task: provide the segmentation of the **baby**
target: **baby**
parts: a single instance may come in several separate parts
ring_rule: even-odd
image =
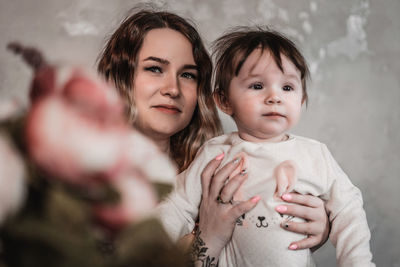
[[[331,224],[330,239],[336,248],[337,262],[338,266],[374,266],[369,245],[370,235],[360,190],[353,185],[334,159],[325,145],[315,140],[287,133],[299,121],[303,104],[307,101],[306,82],[309,74],[307,65],[304,58],[293,43],[279,33],[270,30],[241,28],[223,36],[216,41],[216,56],[215,99],[221,110],[233,118],[239,131],[211,139],[202,148],[189,168],[178,177],[177,187],[160,208],[160,218],[167,231],[175,239],[189,232],[193,228],[197,215],[202,193],[200,175],[207,163],[221,153],[226,154],[220,166],[232,160],[240,161],[237,172],[247,173],[248,177],[232,200],[216,199],[223,205],[231,205],[259,194],[261,199],[255,208],[239,218],[231,240],[223,250],[219,259],[219,266],[315,266],[309,250],[289,250],[287,245],[306,236],[283,230],[280,226],[284,220],[301,220],[297,218],[287,218],[275,211],[275,207],[280,204],[280,195],[290,191],[317,196],[325,201]]]

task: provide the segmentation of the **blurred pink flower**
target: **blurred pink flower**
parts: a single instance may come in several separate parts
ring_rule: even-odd
[[[12,146],[8,139],[2,134],[0,134],[0,204],[0,225],[7,217],[13,213],[19,208],[23,201],[25,196],[25,173],[26,175],[23,161],[19,155],[16,151]]]
[[[94,120],[104,120],[108,123],[122,123],[123,117],[123,105],[121,100],[115,89],[100,79],[92,72],[80,67],[62,66],[58,67],[54,66],[46,66],[37,70],[33,80],[30,92],[31,102],[33,105],[43,99],[52,95],[57,95],[67,101],[73,108],[78,110],[87,116],[91,116]]]
[[[21,56],[34,72],[30,90],[30,106],[25,122],[25,142],[30,162],[42,170],[39,175],[68,184],[67,192],[87,193],[89,201],[84,203],[91,205],[94,219],[110,229],[119,230],[126,225],[150,215],[158,200],[152,182],[173,183],[176,175],[176,168],[166,155],[162,153],[154,143],[127,124],[123,104],[115,88],[101,80],[96,74],[79,67],[49,65],[37,49],[14,42],[9,44],[8,48]],[[19,204],[24,187],[19,177],[23,177],[23,163],[0,141],[0,157],[8,159],[0,163],[0,220]],[[103,196],[95,193],[110,192],[103,187],[113,187],[120,195],[119,201],[111,203],[95,202],[97,196],[104,201]],[[80,187],[77,191],[70,190],[72,186]],[[8,177],[17,177],[10,182]],[[12,111],[12,105],[6,108]]]
[[[117,168],[124,148],[123,140],[123,136],[127,134],[128,129],[122,125],[119,127],[108,127],[86,117],[75,109],[71,108],[70,104],[62,98],[57,96],[49,96],[33,106],[28,116],[26,127],[26,133],[28,148],[32,159],[43,169],[54,177],[62,179],[73,184],[79,184],[84,185],[91,182],[92,178],[97,178],[100,176],[112,176],[114,168]]]
[[[54,179],[60,179],[71,184],[81,186],[89,186],[95,183],[109,183],[121,193],[121,203],[110,207],[95,207],[95,213],[99,219],[113,227],[119,227],[131,221],[141,217],[154,207],[157,202],[157,197],[150,182],[173,183],[176,174],[175,167],[166,155],[162,153],[155,144],[127,124],[123,112],[123,105],[115,89],[102,82],[96,76],[78,68],[59,68],[52,67],[43,72],[39,71],[32,88],[32,105],[28,115],[25,132],[29,154],[34,162],[50,175]]]
[[[139,172],[132,172],[126,175],[122,175],[111,182],[113,186],[121,195],[121,202],[115,205],[101,205],[94,206],[94,216],[98,221],[112,229],[117,230],[132,222],[142,219],[151,214],[152,209],[156,206],[158,199],[152,185],[146,179],[142,179],[146,176]]]

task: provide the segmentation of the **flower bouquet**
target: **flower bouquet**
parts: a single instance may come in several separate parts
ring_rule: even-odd
[[[169,191],[176,173],[175,168],[166,155],[162,154],[154,144],[126,123],[123,104],[114,88],[83,68],[77,67],[49,65],[37,49],[24,47],[17,43],[11,43],[7,48],[22,56],[34,72],[29,94],[30,106],[21,111],[12,102],[0,103],[0,266],[172,266],[186,266],[186,256],[171,242],[159,223],[151,215],[154,208],[163,195]]]

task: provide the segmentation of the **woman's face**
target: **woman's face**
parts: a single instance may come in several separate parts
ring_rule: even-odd
[[[189,123],[193,115],[197,102],[197,81],[198,73],[196,64],[193,57],[192,46],[188,39],[183,35],[177,31],[166,28],[150,30],[146,35],[138,55],[138,62],[135,75],[133,95],[136,106],[137,116],[134,125],[146,135],[156,141],[169,138],[186,127]]]

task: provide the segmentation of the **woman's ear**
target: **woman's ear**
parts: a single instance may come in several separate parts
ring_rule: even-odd
[[[233,111],[226,96],[225,95],[221,93],[217,93],[215,90],[213,93],[214,100],[217,105],[221,111],[222,111],[228,115],[231,116],[233,115]]]

